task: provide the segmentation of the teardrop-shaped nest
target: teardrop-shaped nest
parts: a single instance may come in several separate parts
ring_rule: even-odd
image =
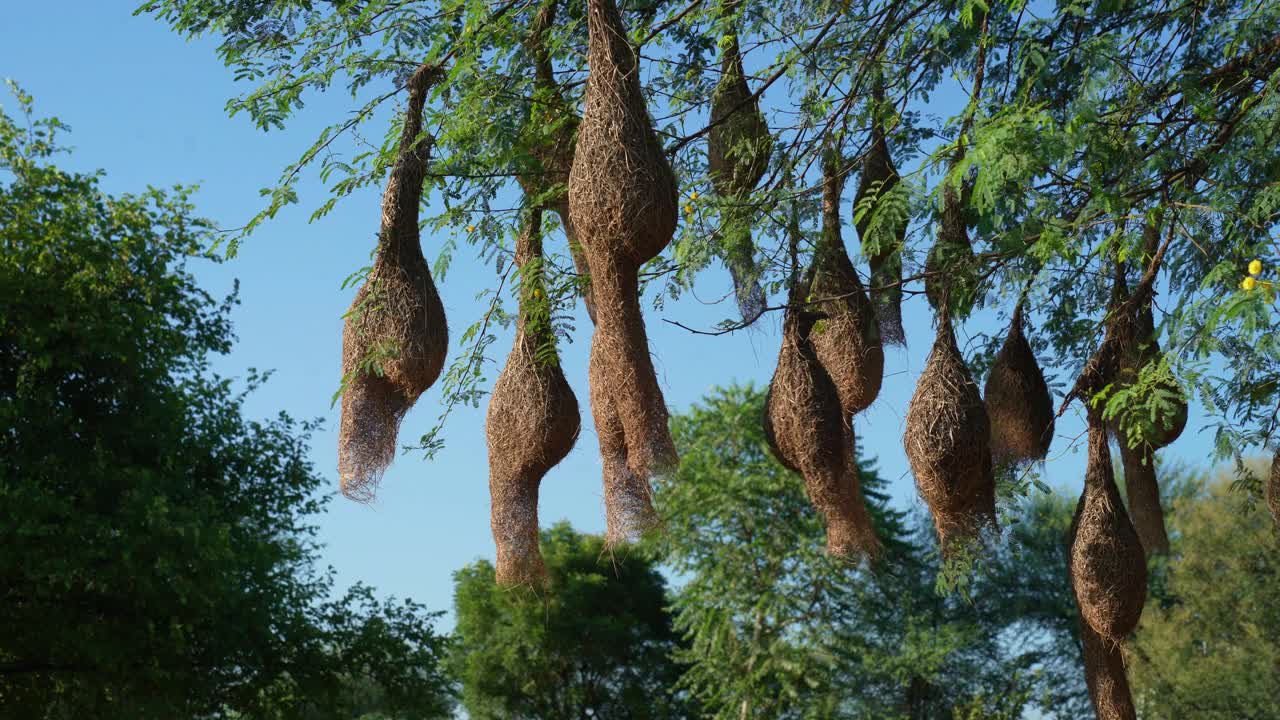
[[[1055,413],[1051,395],[1034,353],[1024,334],[1023,302],[1018,303],[1003,345],[996,356],[986,379],[984,397],[991,424],[991,451],[995,462],[1012,464],[1043,460],[1046,456],[1054,435]]]
[[[708,167],[711,180],[717,192],[725,197],[742,197],[752,192],[766,172],[772,148],[772,136],[758,102],[747,84],[739,47],[736,36],[730,36],[721,59],[721,77],[713,92],[711,102],[711,128],[708,132]]]
[[[1155,330],[1151,303],[1149,300],[1139,306],[1134,323],[1135,338],[1120,358],[1116,384],[1118,388],[1126,387],[1135,381],[1142,369],[1153,363],[1162,362],[1163,356]],[[1171,396],[1171,406],[1158,408],[1149,432],[1136,439],[1138,443],[1150,445],[1153,449],[1160,449],[1174,442],[1184,432],[1188,419],[1189,410],[1187,396],[1183,388],[1174,380],[1162,383],[1159,387]],[[1127,439],[1131,445],[1135,439],[1121,437],[1122,441]]]
[[[592,348],[592,400],[607,392],[623,428],[628,468],[642,479],[673,469],[678,461],[667,423],[667,410],[651,359],[639,298],[638,268],[670,243],[676,224],[676,187],[671,168],[653,130],[640,87],[635,55],[614,0],[588,0],[588,74],[584,109],[569,180],[569,220],[579,235],[590,271],[597,321]]]
[[[774,454],[785,467],[803,476],[810,500],[827,523],[827,549],[831,555],[856,561],[863,557],[877,557],[881,548],[863,498],[854,453],[853,431],[842,411],[835,386],[816,356],[808,338],[814,321],[812,314],[793,305],[786,312],[778,363],[767,394],[764,424],[766,438]]]
[[[905,346],[906,342],[901,313],[902,291],[902,260],[901,253],[907,230],[907,217],[895,218],[891,231],[873,238],[869,234],[872,218],[883,202],[900,182],[900,177],[893,163],[882,128],[878,124],[872,128],[872,142],[864,162],[863,169],[853,206],[856,219],[859,212],[863,213],[855,223],[870,270],[870,299],[877,317],[883,343]]]
[[[909,406],[906,418],[904,445],[920,494],[930,509],[943,551],[973,541],[985,527],[995,527],[995,485],[990,447],[990,421],[976,385],[958,348],[949,317],[945,313],[939,317],[936,339]]]
[[[812,346],[838,390],[841,404],[846,413],[858,413],[870,406],[880,392],[884,368],[884,352],[874,311],[844,245],[840,227],[840,198],[843,190],[844,174],[834,153],[825,153],[823,164],[824,173],[822,206],[823,218],[822,236],[815,252],[809,298],[816,303],[815,308],[826,317],[813,327]]]
[[[608,255],[618,261],[626,258],[637,267],[658,255],[670,242],[676,230],[678,205],[675,176],[652,125],[641,89],[636,57],[614,0],[588,0],[588,74],[584,98],[584,108],[569,178],[570,215],[591,260],[595,254]]]
[[[1277,523],[1280,524],[1280,452],[1277,452],[1274,457],[1265,489],[1265,496],[1269,511]]]
[[[517,243],[516,261],[520,268],[519,311],[514,346],[492,392],[486,421],[491,501],[491,526],[497,550],[496,582],[504,586],[543,586],[547,575],[538,545],[538,494],[542,478],[572,450],[580,430],[579,404],[559,364],[541,264],[541,209],[532,211]]]
[[[1088,623],[1081,619],[1080,626],[1083,660],[1087,689],[1098,720],[1137,720],[1122,649],[1119,643],[1107,641],[1091,628]]]
[[[409,80],[409,100],[397,158],[382,199],[382,222],[376,259],[345,318],[343,337],[343,370],[344,384],[338,442],[340,484],[345,496],[361,501],[371,501],[382,475],[395,458],[399,425],[412,404],[438,379],[446,357],[448,341],[447,322],[442,304],[421,249],[418,213],[431,142],[419,140],[425,94],[441,75],[435,66],[422,66]]]
[[[1114,478],[1105,425],[1094,411],[1090,411],[1088,453],[1085,484],[1072,525],[1069,547],[1070,579],[1082,617],[1105,641],[1118,642],[1134,630],[1139,620],[1145,603],[1147,587],[1147,567],[1141,542],[1121,500]]]
[[[973,250],[968,231],[968,222],[964,199],[949,183],[943,190],[943,207],[938,238],[926,257],[925,270],[925,288],[927,301],[936,311],[942,307],[944,298],[949,299],[947,304],[951,308],[969,307],[975,296],[978,284],[978,260]]]

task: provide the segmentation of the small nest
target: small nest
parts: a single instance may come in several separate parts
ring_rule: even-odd
[[[541,264],[541,208],[530,213],[527,225],[517,241],[516,260],[521,269],[517,326],[513,348],[492,392],[486,421],[491,501],[491,526],[497,550],[496,578],[500,586],[544,586],[547,576],[538,544],[538,494],[542,478],[572,450],[580,430],[579,404],[558,362]]]
[[[1055,412],[1051,396],[1037,360],[1023,332],[1023,301],[1016,308],[1005,341],[995,358],[985,383],[984,397],[991,424],[991,451],[995,462],[1012,464],[1044,460],[1054,436]]]
[[[929,507],[944,552],[975,540],[984,527],[995,527],[995,485],[990,447],[990,422],[977,387],[957,346],[949,316],[944,312],[939,318],[936,339],[909,406],[906,418],[904,445],[920,495]]]
[[[641,90],[635,55],[614,0],[588,0],[588,74],[583,115],[569,178],[569,220],[577,231],[589,266],[597,319],[592,349],[593,381],[612,391],[612,402],[623,429],[629,468],[643,479],[674,468],[677,458],[667,423],[667,411],[652,362],[639,301],[639,268],[669,245],[678,219],[675,177],[652,126]]]
[[[1274,457],[1269,476],[1265,489],[1265,496],[1269,511],[1277,523],[1280,524],[1280,452],[1277,452]]]
[[[785,467],[803,476],[810,501],[824,518],[827,526],[827,550],[831,555],[855,561],[879,556],[881,548],[863,498],[854,453],[853,432],[842,411],[836,388],[811,346],[809,337],[814,321],[812,314],[793,307],[787,310],[778,362],[767,394],[764,427],[767,440],[774,454]]]
[[[1088,453],[1085,486],[1072,523],[1069,550],[1071,582],[1081,614],[1090,627],[1106,641],[1118,642],[1136,627],[1145,604],[1147,585],[1147,569],[1142,544],[1122,502],[1114,479],[1105,426],[1096,411],[1090,411]]]
[[[723,258],[734,282],[736,298],[744,324],[754,322],[763,311],[766,303],[754,257],[754,245],[751,235],[752,210],[745,202],[766,172],[772,148],[772,137],[764,117],[747,84],[736,34],[730,34],[721,59],[722,74],[711,99],[711,129],[708,134],[708,166],[712,183],[717,193],[728,202],[722,211]]]
[[[841,235],[839,205],[845,179],[837,156],[829,151],[824,156],[823,197],[822,201],[823,227],[822,236],[815,254],[809,298],[817,303],[816,308],[826,317],[814,327],[812,339],[813,348],[837,388],[844,412],[854,414],[866,409],[878,396],[883,379],[884,363],[883,347],[874,311],[848,255]]]
[[[1131,447],[1121,437],[1118,441],[1123,467],[1126,493],[1130,515],[1144,550],[1148,556],[1155,554],[1167,555],[1170,549],[1155,466],[1155,452],[1150,446]]]
[[[361,501],[371,500],[386,469],[395,458],[399,425],[412,404],[437,380],[447,355],[448,331],[444,310],[420,246],[419,208],[431,143],[419,143],[426,92],[441,75],[436,67],[424,65],[409,80],[409,100],[397,158],[382,199],[382,222],[375,262],[346,316],[343,335],[343,391],[338,443],[340,484],[344,496]]]
[[[900,177],[893,163],[882,127],[877,123],[872,129],[872,142],[866,158],[854,202],[855,216],[865,201],[872,204],[860,221],[855,223],[870,270],[870,299],[879,322],[880,335],[885,344],[905,346],[906,342],[901,313],[902,293],[902,260],[901,253],[907,230],[907,217],[903,217],[895,223],[890,233],[871,237],[870,232],[871,218],[876,212],[881,198],[887,197],[900,182]]]
[[[1085,675],[1088,692],[1098,720],[1137,720],[1121,646],[1103,638],[1081,619],[1080,626]]]
[[[925,289],[928,302],[936,311],[941,308],[945,300],[950,309],[967,306],[975,296],[978,283],[978,261],[969,238],[964,198],[948,184],[943,190],[943,208],[938,239],[927,255],[925,266]]]

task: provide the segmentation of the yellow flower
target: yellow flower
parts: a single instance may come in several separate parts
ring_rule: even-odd
[[[467,229],[467,232],[474,232],[476,228],[474,225],[468,225],[466,229]]]
[[[687,205],[683,207],[686,214],[692,214],[693,212],[693,208],[691,205]]]
[[[1256,276],[1260,274],[1262,270],[1262,264],[1260,260],[1256,259],[1249,263],[1248,270],[1250,275]]]
[[[690,194],[690,199],[696,201],[700,195],[695,191]]]
[[[1243,289],[1247,291],[1251,291],[1255,289],[1257,282],[1255,278],[1250,276],[1251,277],[1247,277],[1243,280],[1241,285]]]

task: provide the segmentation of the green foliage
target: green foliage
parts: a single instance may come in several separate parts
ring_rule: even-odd
[[[260,423],[243,417],[243,400],[265,377],[253,374],[244,393],[209,372],[207,357],[232,347],[228,311],[236,296],[217,301],[197,286],[186,264],[203,260],[210,224],[193,216],[188,188],[110,197],[99,188],[99,175],[70,174],[52,165],[60,123],[31,118],[31,99],[18,91],[19,119],[0,111],[0,424],[0,671],[0,715],[27,718],[170,718],[175,717],[348,718],[363,707],[419,718],[444,717],[451,706],[449,686],[440,669],[445,640],[431,630],[434,616],[416,604],[379,600],[364,586],[340,593],[328,573],[317,570],[314,518],[323,508],[325,482],[306,459],[313,424],[281,416]],[[378,693],[377,707],[354,703],[351,687]]]
[[[462,703],[472,719],[547,720],[585,717],[652,720],[695,717],[687,698],[672,691],[682,668],[670,657],[678,642],[668,613],[665,581],[649,559],[638,553],[611,555],[599,536],[579,534],[563,521],[542,533],[542,549],[552,588],[544,597],[527,590],[513,591],[496,586],[492,564],[481,560],[455,573],[456,644],[450,658],[451,670],[462,686]]]
[[[1130,650],[1130,666],[1136,701],[1142,717],[1155,719],[1193,717],[1209,720],[1276,716],[1280,710],[1280,582],[1280,555],[1275,524],[1263,505],[1246,506],[1239,495],[1231,493],[1231,477],[1223,474],[1210,483],[1199,486],[1195,495],[1177,499],[1171,518],[1172,553],[1159,590],[1159,603],[1150,603]],[[1256,462],[1253,470],[1266,470],[1264,463]]]

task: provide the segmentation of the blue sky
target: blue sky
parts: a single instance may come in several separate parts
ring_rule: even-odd
[[[348,95],[312,96],[305,110],[282,132],[259,132],[246,116],[226,117],[225,100],[245,90],[217,60],[211,40],[185,41],[151,18],[131,16],[133,2],[78,1],[58,3],[13,3],[0,26],[0,77],[15,79],[36,98],[38,114],[56,116],[71,126],[74,154],[61,162],[76,170],[106,169],[105,188],[116,193],[178,183],[199,184],[198,212],[225,227],[239,226],[262,206],[258,190],[273,183],[281,168],[301,154],[320,130],[351,107]],[[309,212],[327,197],[314,176],[300,188],[303,201],[263,227],[231,262],[193,268],[209,290],[225,294],[239,278],[242,302],[233,315],[239,341],[234,352],[214,364],[224,376],[244,377],[248,368],[272,369],[273,379],[249,401],[249,414],[265,417],[284,410],[299,418],[324,417],[327,428],[314,437],[311,457],[336,488],[336,411],[329,403],[340,377],[341,320],[353,293],[340,287],[344,278],[367,262],[379,222],[378,193],[370,191],[347,200],[323,220],[308,225]],[[325,561],[335,567],[341,586],[362,580],[386,594],[413,598],[441,611],[452,608],[452,571],[478,558],[492,558],[483,407],[455,410],[446,434],[447,447],[429,464],[416,455],[402,456],[388,472],[377,500],[369,507],[337,497],[319,523]],[[728,274],[715,267],[703,275],[698,291],[647,315],[650,339],[667,402],[678,412],[716,386],[734,382],[768,383],[775,363],[780,317],[769,315],[751,331],[718,338],[696,336],[661,321],[666,317],[694,327],[709,327],[737,312],[732,303],[710,304],[730,291]],[[887,349],[885,386],[878,401],[855,421],[863,453],[877,457],[898,506],[919,506],[901,442],[905,411],[933,337],[930,311],[921,296],[904,307],[909,350]],[[563,517],[583,531],[603,531],[599,465],[587,404],[586,367],[589,323],[583,316],[575,343],[563,348],[565,370],[583,406],[584,429],[575,451],[543,481],[540,509],[543,526]],[[492,269],[461,255],[439,287],[456,335],[483,312],[473,297],[493,282]],[[1061,420],[1046,472],[1049,484],[1078,491],[1083,477],[1082,419],[1073,411]],[[1162,456],[1203,462],[1211,453],[1211,437],[1199,408],[1194,407],[1187,433]],[[438,387],[427,393],[403,424],[402,439],[414,440],[432,425],[440,409]],[[1001,332],[987,311],[957,330],[962,347],[973,332]],[[510,333],[500,332],[488,378],[495,378],[510,346]],[[423,250],[432,258],[444,238],[425,237]],[[845,228],[846,242],[855,247],[853,228]]]

